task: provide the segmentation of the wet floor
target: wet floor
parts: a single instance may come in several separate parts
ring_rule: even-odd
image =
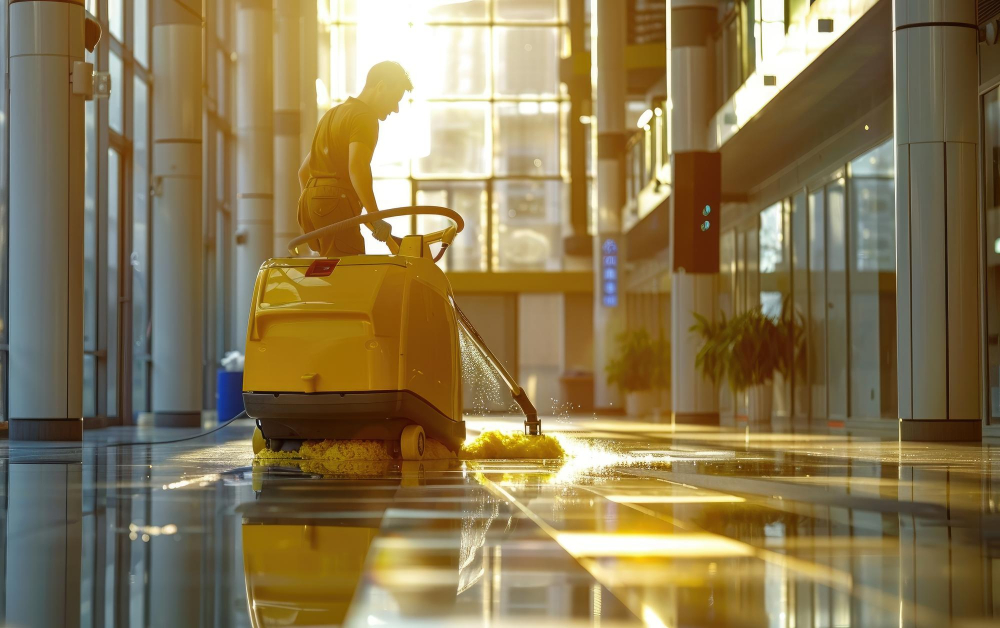
[[[0,606],[10,626],[175,626],[413,625],[566,626],[976,626],[1000,623],[1000,446],[906,445],[863,437],[776,434],[591,419],[547,421],[548,432],[559,431],[572,455],[567,461],[318,463],[254,468],[248,422],[237,423],[197,440],[152,446],[103,446],[121,440],[160,440],[191,432],[116,428],[87,433],[84,448],[0,444],[4,578]],[[494,427],[495,421],[470,421],[470,431]]]

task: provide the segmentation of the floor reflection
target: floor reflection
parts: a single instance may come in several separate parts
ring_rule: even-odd
[[[106,446],[122,439],[157,440],[178,432],[109,430],[88,435],[83,447],[0,445],[2,551],[5,567],[0,603],[6,624],[14,626],[562,625],[735,626],[898,626],[989,625],[1000,617],[1000,449],[993,446],[902,445],[893,441],[832,435],[756,434],[740,431],[594,420],[550,421],[575,457],[564,463],[521,461],[251,465],[249,424],[236,424],[204,439],[159,446]]]

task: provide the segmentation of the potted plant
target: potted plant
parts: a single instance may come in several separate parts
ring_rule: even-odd
[[[665,342],[661,340],[654,340],[645,329],[622,332],[617,339],[619,351],[618,356],[607,364],[606,368],[608,384],[616,385],[624,395],[627,414],[632,417],[649,416],[657,405],[658,397],[657,389],[669,385],[669,360]]]
[[[753,422],[766,422],[770,420],[773,397],[773,378],[776,371],[783,372],[791,369],[788,332],[788,327],[764,314],[760,308],[754,308],[727,320],[712,321],[695,313],[696,322],[690,330],[703,338],[703,345],[696,357],[696,366],[705,377],[716,383],[725,378],[732,390],[737,393],[749,391],[749,419]]]

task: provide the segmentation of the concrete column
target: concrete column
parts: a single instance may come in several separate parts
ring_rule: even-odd
[[[237,0],[236,31],[236,117],[237,137],[236,298],[233,311],[235,336],[233,346],[242,351],[245,345],[247,324],[254,283],[260,266],[273,252],[274,208],[273,166],[274,162],[273,99],[273,0]]]
[[[82,0],[67,1],[43,0],[9,4],[9,69],[10,189],[10,257],[18,271],[10,273],[9,333],[10,343],[9,388],[10,438],[29,440],[80,440],[82,436],[83,319],[84,113],[85,92],[92,83],[92,69],[84,64],[86,19]]]
[[[6,599],[6,622],[18,626],[61,626],[72,627],[80,625],[82,535],[82,466],[79,462],[43,461],[34,455],[35,463],[12,462],[9,467],[7,516]]]
[[[718,3],[714,0],[672,0],[669,5],[668,90],[671,105],[670,140],[675,185],[677,181],[675,159],[678,154],[708,151],[708,123],[713,113],[714,71],[709,43],[717,21]],[[698,338],[689,332],[696,312],[712,320],[717,314],[717,274],[706,274],[678,271],[673,274],[671,285],[671,320],[672,416],[677,423],[719,424],[718,393],[712,382],[700,376],[695,367],[695,359],[700,346]],[[671,250],[675,249],[674,238],[684,236],[671,229]],[[671,194],[671,213],[674,209],[675,196]]]
[[[978,147],[978,81],[976,7],[975,0],[894,0],[894,85],[896,174],[898,393],[901,440],[980,440],[982,431],[982,390],[978,246],[977,163]]]
[[[201,2],[193,0],[164,0],[154,5],[153,26],[153,150],[152,300],[151,305],[152,344],[152,408],[156,425],[200,427],[203,401],[203,342],[204,335],[203,294],[202,149],[203,136],[202,103],[202,34]]]
[[[596,67],[595,95],[597,132],[597,207],[596,236],[594,240],[594,403],[597,410],[621,407],[622,401],[616,388],[606,383],[605,366],[615,356],[617,335],[625,329],[625,307],[618,293],[612,301],[605,302],[605,280],[602,272],[603,248],[610,242],[614,243],[619,264],[623,257],[619,251],[621,240],[621,211],[625,201],[624,174],[626,73],[625,69],[626,17],[619,0],[597,0],[596,11],[592,20],[594,60]]]
[[[316,87],[316,81],[318,77],[318,26],[317,3],[310,0],[299,0],[302,4],[301,15],[300,58],[300,86],[301,94],[300,105],[301,109],[300,126],[300,147],[299,166],[304,156],[309,152],[318,119],[318,111]]]
[[[297,204],[300,191],[297,172],[304,156],[301,150],[301,58],[300,44],[302,36],[301,4],[296,0],[275,0],[274,73],[274,239],[272,256],[287,256],[287,242],[300,234],[297,219]]]

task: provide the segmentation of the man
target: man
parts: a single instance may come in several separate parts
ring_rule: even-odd
[[[398,106],[404,94],[413,88],[410,78],[400,64],[385,60],[373,66],[368,73],[365,86],[360,94],[329,110],[319,122],[310,151],[298,172],[301,191],[298,207],[298,223],[304,233],[359,215],[363,208],[369,212],[378,212],[372,184],[371,160],[378,139],[379,123],[398,110]],[[309,242],[310,247],[324,257],[340,257],[365,253],[364,243],[359,226]],[[375,239],[384,242],[390,237],[391,227],[383,219],[369,224]]]

